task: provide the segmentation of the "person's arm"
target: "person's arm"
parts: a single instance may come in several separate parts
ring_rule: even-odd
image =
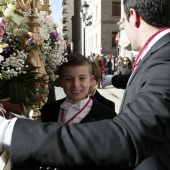
[[[159,52],[157,56],[150,56],[151,59],[154,58],[149,64],[135,75],[138,81],[132,79],[130,88],[127,95],[129,99],[124,107],[122,112],[117,115],[113,120],[106,120],[90,123],[65,125],[60,123],[43,123],[35,121],[18,119],[15,124],[12,139],[10,152],[13,169],[27,169],[34,160],[44,165],[53,166],[61,168],[80,168],[84,167],[91,168],[96,167],[111,166],[113,170],[115,166],[121,169],[133,169],[145,159],[156,153],[159,150],[163,148],[163,153],[167,152],[165,147],[164,149],[164,144],[168,144],[170,140],[170,103],[169,105],[170,97],[170,79],[169,77],[170,69],[168,60],[169,56],[169,52],[166,53],[165,48],[162,51],[164,52],[164,56],[160,57]],[[157,55],[154,52],[153,55]]]
[[[130,76],[132,75],[130,74],[126,74],[122,75],[115,75],[113,76],[111,81],[113,86],[119,89],[125,89]]]
[[[107,75],[103,77],[101,82],[102,86],[102,88],[105,88],[107,86],[112,85],[117,88],[121,89],[125,89],[130,76],[132,75],[130,74],[123,74],[125,75],[119,74],[121,75]]]
[[[127,106],[123,113],[119,114],[112,120],[105,120],[97,122],[82,124],[77,124],[65,125],[57,123],[50,123],[44,124],[39,122],[24,120],[18,120],[16,123],[12,139],[11,152],[11,158],[12,164],[17,170],[29,167],[34,159],[43,164],[43,165],[54,166],[61,168],[67,167],[67,168],[71,167],[80,168],[84,166],[88,168],[98,166],[115,166],[123,168],[132,168],[144,159],[152,154],[156,147],[170,139],[169,133],[170,129],[169,121],[170,119],[169,113],[170,107],[167,101],[164,100],[158,96],[151,93],[142,93],[137,96],[133,102]],[[156,107],[154,102],[159,103],[159,107]],[[148,101],[152,101],[148,106]],[[140,106],[140,111],[138,107],[138,106]],[[164,112],[161,112],[163,108]]]
[[[120,75],[121,74],[121,70],[122,66],[119,66],[116,72],[116,75]]]

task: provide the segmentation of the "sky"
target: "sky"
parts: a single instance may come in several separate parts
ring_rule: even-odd
[[[62,0],[49,0],[50,3],[51,15],[56,23],[59,25],[61,25],[62,10]]]

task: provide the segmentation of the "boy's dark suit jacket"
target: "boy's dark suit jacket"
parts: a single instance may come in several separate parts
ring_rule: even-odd
[[[121,104],[120,113],[112,120],[104,120],[91,123],[73,124],[66,126],[60,123],[45,123],[18,119],[15,124],[13,131],[12,140],[10,150],[11,162],[14,170],[27,169],[31,160],[36,160],[44,164],[61,168],[72,168],[88,166],[88,167],[109,165],[115,170],[114,166],[118,167],[123,170],[125,169],[132,170],[170,170],[170,32],[158,40],[146,54],[144,58],[139,62],[137,67],[128,82],[124,96]]]
[[[99,102],[96,99],[92,98],[93,102],[92,108],[91,109],[89,113],[82,119],[80,123],[90,122],[97,121],[104,119],[113,119],[116,115],[116,113],[112,110]],[[45,104],[41,110],[41,121],[44,122],[57,122],[58,120],[58,115],[60,107],[60,105],[64,102],[65,98],[58,100],[50,104]]]
[[[115,103],[109,100],[104,97],[96,90],[94,95],[93,96],[96,100],[103,104],[111,109],[115,112]]]
[[[81,123],[91,122],[95,121],[99,121],[105,119],[113,119],[116,115],[115,111],[113,109],[114,109],[113,105],[114,103],[106,99],[103,96],[102,97],[98,91],[96,97],[100,100],[104,98],[104,101],[106,101],[102,104],[103,103],[101,103],[95,99],[95,95],[94,97],[91,97],[93,101],[93,103],[92,107],[90,111],[80,122]],[[58,114],[60,109],[60,105],[64,102],[65,98],[58,100],[50,104],[45,104],[41,110],[41,121],[44,122],[57,122],[58,120]],[[110,104],[108,105],[112,107],[112,109],[111,109],[103,105],[105,103]],[[32,168],[36,170],[40,168],[37,166]],[[42,168],[45,170],[50,167],[41,167],[42,170]],[[51,170],[55,169],[53,168],[51,168]]]

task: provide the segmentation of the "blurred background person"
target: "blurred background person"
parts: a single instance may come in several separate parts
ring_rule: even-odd
[[[103,54],[101,54],[101,60],[105,61],[104,62],[104,66],[106,64],[107,60],[105,55]]]
[[[134,54],[132,53],[129,54],[129,58],[131,61],[132,64],[134,60]]]
[[[98,80],[98,89],[100,89],[101,81],[102,75],[104,72],[104,67],[105,69],[104,63],[103,59],[102,61],[100,55],[98,54],[96,54],[94,60],[94,61],[98,66],[100,69],[101,77],[99,82]]]
[[[123,63],[118,69],[116,73],[116,75],[125,74],[131,74],[132,72],[132,65],[131,61],[128,57],[124,57],[123,62]]]
[[[118,58],[118,59],[115,64],[115,73],[118,69],[120,65],[121,66],[123,63],[123,57],[119,55]]]
[[[112,64],[111,59],[112,61],[112,55],[110,54],[108,55],[107,56],[107,62],[105,66],[105,69],[106,75],[111,74],[112,74]]]
[[[94,61],[94,58],[95,54],[91,52],[89,56],[88,57],[89,62],[90,61]]]
[[[133,64],[136,59],[137,55],[134,55],[132,64],[133,66]]]
[[[112,55],[112,61],[111,59],[112,65],[111,70],[111,74],[114,75],[115,71],[115,56]]]

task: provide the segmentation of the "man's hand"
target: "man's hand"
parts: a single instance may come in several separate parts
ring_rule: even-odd
[[[112,79],[113,75],[107,75],[103,77],[101,81],[102,89],[103,89],[107,86],[112,85]]]
[[[7,128],[10,121],[10,120],[5,119],[4,117],[0,116],[0,153],[4,150],[3,145],[5,133]]]

